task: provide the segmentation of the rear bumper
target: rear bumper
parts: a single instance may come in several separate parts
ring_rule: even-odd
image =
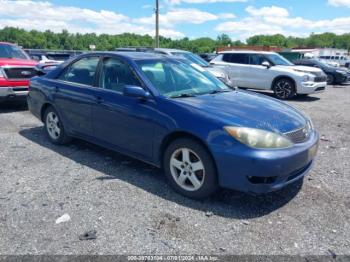
[[[297,88],[297,93],[300,94],[311,94],[324,92],[326,90],[327,82],[301,82]]]
[[[29,90],[28,87],[29,86],[17,86],[15,87],[0,87],[0,99],[1,101],[8,100],[25,100]]]

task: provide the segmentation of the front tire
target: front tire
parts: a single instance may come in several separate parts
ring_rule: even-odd
[[[296,96],[296,90],[294,82],[292,80],[285,78],[284,78],[277,80],[274,84],[273,89],[275,97],[282,100],[286,100],[291,99],[295,96]]]
[[[213,194],[218,189],[217,174],[216,168],[213,160],[211,156],[203,145],[192,139],[182,138],[171,143],[166,150],[163,161],[163,165],[165,173],[171,187],[180,194],[193,199],[201,199],[206,198]]]
[[[61,145],[69,143],[71,139],[66,133],[62,122],[57,112],[54,108],[50,106],[46,110],[44,116],[44,120],[45,130],[48,137],[51,142],[55,144],[61,144]]]
[[[335,79],[333,75],[329,74],[327,74],[327,84],[330,85],[334,85],[335,83]]]

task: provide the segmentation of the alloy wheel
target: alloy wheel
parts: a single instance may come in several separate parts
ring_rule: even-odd
[[[191,150],[187,148],[180,148],[175,151],[172,155],[170,159],[170,168],[171,174],[176,183],[183,189],[187,191],[196,191],[201,188],[204,182],[205,176],[205,169],[202,161],[196,153]]]
[[[61,132],[61,130],[58,116],[53,112],[49,112],[47,115],[46,120],[46,126],[48,133],[52,139],[56,140],[59,139]]]
[[[284,99],[286,99],[292,96],[294,88],[289,81],[283,80],[280,81],[279,80],[275,86],[275,93],[277,97]]]

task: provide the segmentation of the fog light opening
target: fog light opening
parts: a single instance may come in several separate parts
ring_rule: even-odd
[[[261,177],[253,176],[249,176],[247,177],[249,181],[253,184],[274,184],[272,183],[276,182],[277,177],[276,176],[270,177]]]

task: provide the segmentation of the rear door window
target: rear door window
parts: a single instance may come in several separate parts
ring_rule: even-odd
[[[77,61],[72,64],[60,75],[58,79],[61,80],[69,82],[74,83],[91,86],[93,86],[95,74],[96,74],[96,70],[99,62],[99,57],[86,57]]]
[[[249,64],[249,58],[248,54],[236,53],[226,53],[225,55],[224,53],[222,60],[229,63],[244,64]]]
[[[248,54],[238,53],[234,53],[236,54],[231,54],[231,60],[230,58],[231,62],[230,60],[231,63],[242,64],[249,64],[249,58]]]

